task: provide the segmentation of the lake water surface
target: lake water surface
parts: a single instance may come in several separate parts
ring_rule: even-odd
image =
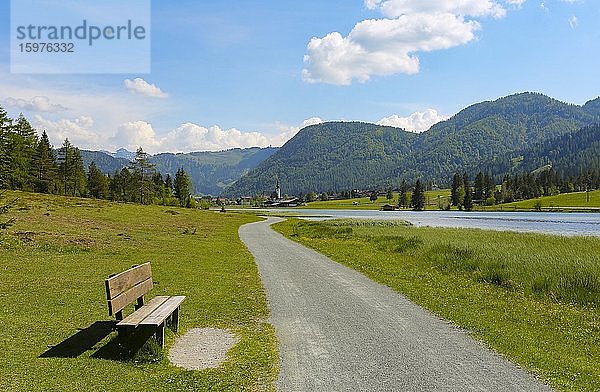
[[[326,218],[310,217],[306,219],[326,219],[349,218],[376,219],[399,219],[408,221],[417,226],[445,227],[458,228],[474,228],[494,230],[506,230],[524,232],[533,232],[573,236],[593,236],[600,237],[600,213],[562,213],[540,212],[472,212],[450,211],[425,211],[421,212],[407,211],[398,211],[390,212],[367,210],[332,210],[310,209],[295,210],[285,209],[269,210],[269,211],[280,212],[288,212],[317,216],[326,216]]]

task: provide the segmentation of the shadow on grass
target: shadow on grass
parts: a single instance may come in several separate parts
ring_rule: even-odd
[[[104,345],[99,348],[96,346],[109,336],[115,329],[116,321],[97,321],[86,328],[80,330],[76,333],[57,345],[51,347],[45,352],[38,357],[41,358],[76,358],[88,351],[93,350],[97,350],[90,356],[94,358],[118,361],[154,362],[160,358],[162,351],[152,336],[155,333],[153,328],[143,329],[139,329],[125,337],[119,336],[115,336]]]
[[[51,347],[47,351],[40,355],[40,358],[75,358],[92,349],[112,332],[115,327],[115,321],[96,321],[91,325],[84,329],[80,329],[78,332],[57,345]]]

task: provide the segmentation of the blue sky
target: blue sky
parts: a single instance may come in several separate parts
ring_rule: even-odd
[[[400,126],[412,131],[420,131],[471,104],[519,92],[534,90],[571,103],[581,104],[600,95],[600,30],[596,28],[600,15],[600,3],[595,0],[435,0],[227,1],[152,1],[152,72],[148,74],[68,75],[10,74],[10,1],[0,0],[0,105],[14,117],[22,111],[40,131],[45,128],[55,145],[66,137],[82,148],[114,150],[119,147],[134,149],[139,145],[149,152],[212,150],[252,146],[281,145],[304,125],[329,120],[358,120]]]

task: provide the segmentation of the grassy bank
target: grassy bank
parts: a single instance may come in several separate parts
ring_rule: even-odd
[[[18,198],[14,208],[5,217],[15,217],[16,224],[0,234],[0,391],[95,391],[154,390],[161,391],[184,390],[270,390],[277,373],[276,340],[273,329],[266,321],[268,314],[265,294],[253,259],[238,238],[238,226],[259,218],[241,214],[221,214],[168,207],[144,206],[20,193],[7,193],[6,198]],[[230,359],[218,369],[202,371],[185,371],[170,365],[164,353],[122,357],[113,351],[115,332],[103,337],[108,317],[103,281],[108,275],[151,260],[155,287],[148,297],[164,294],[188,296],[182,307],[180,333],[195,327],[229,328],[242,339],[230,352]],[[95,341],[89,336],[82,341],[72,341],[80,329],[97,335]],[[174,341],[174,335],[168,330],[165,352]],[[56,344],[58,349],[48,350]]]
[[[600,390],[600,238],[570,238],[518,233],[460,229],[419,228],[402,225],[358,225],[351,222],[311,222],[289,220],[274,227],[290,238],[315,249],[348,266],[402,293],[418,304],[470,331],[478,339],[546,380],[560,390]]]
[[[600,209],[600,190],[588,192],[578,192],[562,194],[554,196],[549,196],[509,203],[508,203],[493,207],[494,210],[500,210],[500,209],[509,211],[513,209],[522,210],[522,209],[531,210],[536,209],[536,205],[543,210],[557,210],[562,209],[569,210],[586,209],[584,208],[595,209]]]
[[[385,204],[398,205],[398,193],[394,193],[394,198],[389,200],[381,196],[373,203],[368,197],[342,200],[317,201],[308,203],[300,208],[315,209],[348,209],[371,210],[380,210]],[[450,190],[439,190],[435,191],[426,191],[426,205],[427,209],[438,209],[438,198],[441,200],[446,200],[450,195]],[[411,193],[408,193],[408,201],[410,202]]]

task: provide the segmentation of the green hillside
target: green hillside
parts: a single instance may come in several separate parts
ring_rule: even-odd
[[[483,161],[490,167],[496,162],[522,158],[522,151],[600,121],[600,105],[593,101],[583,106],[568,104],[537,93],[522,93],[470,106],[446,121],[436,124],[429,130],[420,134],[409,133],[401,129],[356,122],[334,122],[315,125],[303,129],[277,152],[226,190],[227,195],[256,194],[272,190],[276,177],[280,180],[283,193],[298,194],[314,191],[335,191],[354,188],[364,189],[369,187],[396,186],[403,179],[411,180],[421,178],[441,184],[447,184],[451,175],[457,170],[480,167]]]
[[[273,154],[278,149],[269,147],[265,148],[234,149],[217,152],[197,152],[185,154],[174,154],[168,153],[155,155],[151,158],[151,162],[156,165],[156,169],[163,174],[169,174],[173,177],[178,169],[183,168],[189,175],[193,185],[194,194],[219,195],[225,187],[230,185]]]
[[[194,194],[213,195],[219,195],[225,187],[231,184],[273,154],[278,148],[257,148],[235,149],[216,152],[199,152],[174,154],[166,153],[155,155],[150,158],[151,163],[156,164],[156,170],[165,176],[169,174],[173,178],[178,169],[182,168],[188,173],[192,181]],[[85,168],[93,161],[103,173],[112,175],[116,171],[128,166],[130,162],[128,158],[114,157],[104,152],[81,150]]]

